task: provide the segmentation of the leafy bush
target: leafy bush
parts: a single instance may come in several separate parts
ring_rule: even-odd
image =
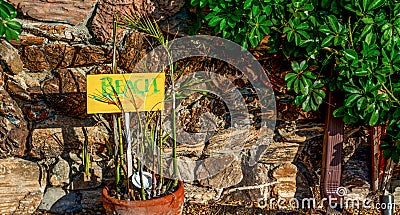
[[[343,116],[345,123],[365,123],[371,126],[382,124],[387,124],[387,134],[385,143],[381,146],[387,158],[392,157],[395,162],[399,162],[400,147],[397,143],[400,139],[400,63],[400,1],[394,0],[191,0],[192,5],[203,8],[208,7],[210,12],[205,18],[209,26],[213,27],[215,32],[240,44],[245,48],[257,46],[264,37],[268,35],[269,53],[282,52],[291,62],[293,71],[286,74],[285,79],[288,88],[294,91],[296,95],[294,102],[306,111],[317,110],[325,97],[324,89],[328,88],[344,95],[344,105],[335,110],[334,115],[338,117]]]
[[[0,0],[0,36],[1,38],[4,34],[5,35],[7,40],[10,41],[13,39],[18,40],[18,36],[21,32],[21,24],[13,19],[16,18],[17,14],[16,10],[15,10],[14,6],[8,3],[3,0]]]

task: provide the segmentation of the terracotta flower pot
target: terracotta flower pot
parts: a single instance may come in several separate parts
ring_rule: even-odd
[[[184,203],[184,186],[183,182],[179,182],[179,187],[174,193],[169,195],[148,200],[139,200],[135,201],[121,200],[114,198],[109,195],[109,190],[111,189],[111,185],[108,185],[102,189],[102,198],[103,206],[108,214],[131,215],[181,215]]]

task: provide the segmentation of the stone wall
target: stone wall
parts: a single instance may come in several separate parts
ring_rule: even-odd
[[[183,0],[168,1],[160,0],[56,0],[52,1],[38,0],[7,0],[18,8],[19,20],[24,27],[19,40],[8,42],[0,37],[0,179],[0,214],[20,213],[25,214],[40,210],[64,213],[85,209],[101,207],[100,191],[103,185],[112,180],[112,162],[107,154],[106,145],[112,141],[108,116],[95,116],[86,114],[86,93],[85,75],[90,74],[105,73],[110,72],[112,49],[110,45],[112,14],[129,15],[136,11],[146,12],[153,18],[159,20],[163,29],[175,35],[184,34],[187,24],[182,17],[188,17]],[[279,83],[276,84],[278,105],[278,126],[273,140],[262,159],[254,166],[248,167],[243,160],[236,160],[231,163],[219,174],[209,179],[187,184],[186,200],[195,202],[230,201],[254,201],[260,198],[281,197],[285,198],[318,196],[318,189],[321,160],[323,125],[316,112],[310,115],[302,112],[285,101],[285,95],[279,95]],[[121,29],[118,33],[119,42],[118,46],[117,61],[120,70],[131,71],[136,63],[150,48],[151,39],[137,32]],[[220,100],[213,98],[202,98],[189,108],[183,108],[180,113],[183,126],[194,130],[198,128],[199,116],[206,112],[212,112],[223,121],[224,111]],[[81,156],[82,145],[86,138],[92,150],[91,178],[84,177]],[[368,190],[368,178],[364,177],[368,169],[363,170],[348,170],[350,176],[345,185],[354,187],[351,179],[359,178],[357,188]],[[199,157],[218,146],[218,135],[224,135],[224,130],[220,129],[211,143],[192,150]],[[354,137],[348,147],[346,164],[350,162],[352,155],[364,140]],[[231,80],[235,81],[238,75],[227,67],[219,68]],[[276,61],[276,57],[271,56],[271,62]],[[361,131],[355,135],[364,136]],[[240,81],[239,85],[244,89],[244,85]],[[223,122],[218,127],[225,127]],[[254,103],[249,102],[249,108]]]

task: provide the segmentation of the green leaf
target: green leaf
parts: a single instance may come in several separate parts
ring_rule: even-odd
[[[22,26],[19,22],[12,20],[10,22],[9,20],[6,24],[7,26],[15,30],[19,30],[23,27]]]
[[[251,7],[252,1],[253,0],[246,0],[244,4],[244,9],[249,9]]]
[[[364,24],[370,25],[368,24],[374,24],[374,19],[372,18],[364,18],[361,20],[365,23]]]
[[[319,31],[322,33],[327,33],[325,34],[331,33],[332,33],[332,32],[327,25],[323,25],[319,27]]]
[[[203,8],[207,5],[208,1],[209,0],[200,0],[200,7]]]
[[[362,70],[364,69],[360,68],[358,69],[353,73],[357,76],[367,76],[368,75],[368,71],[366,70]]]
[[[334,15],[330,15],[326,18],[328,18],[328,22],[330,27],[334,32],[338,32],[339,30],[339,24],[337,19]]]
[[[400,118],[400,110],[398,109],[394,112],[393,117],[396,118]]]
[[[378,101],[387,101],[389,97],[388,98],[388,94],[384,93],[380,94],[378,94],[376,98]]]
[[[266,15],[270,16],[272,11],[272,9],[271,5],[267,4],[269,5],[267,5],[264,7],[263,8],[264,11]]]
[[[390,29],[391,27],[392,29],[392,24],[391,23],[387,23],[383,25],[381,29],[381,32],[383,32]]]
[[[329,8],[331,4],[331,0],[321,0],[321,7],[325,9]]]
[[[323,100],[323,98],[321,96],[314,92],[313,95],[312,93],[315,102],[318,106],[322,104]]]
[[[232,19],[231,18],[227,20],[228,25],[232,28],[234,28],[236,26],[236,22]]]
[[[321,44],[322,48],[323,47],[329,46],[328,47],[332,44],[332,39],[335,37],[332,35],[327,35],[329,36],[325,37]]]
[[[307,69],[308,66],[307,61],[303,60],[300,64],[299,66],[300,70],[303,70]]]
[[[261,11],[259,6],[256,5],[252,7],[252,13],[254,17],[258,17],[260,15],[260,11]]]
[[[350,97],[346,99],[345,104],[346,107],[353,107],[356,103],[356,101],[362,96],[359,94],[354,94],[350,96],[348,96]]]
[[[343,106],[339,107],[338,109],[334,110],[333,115],[335,117],[343,117],[345,112],[344,113],[345,107]]]
[[[358,10],[357,12],[358,7],[356,8],[354,4],[347,4],[343,7],[347,10],[355,13],[358,12]]]
[[[305,4],[303,8],[304,10],[308,11],[312,11],[314,8],[315,7],[311,4]]]
[[[395,150],[389,149],[385,150],[384,149],[383,155],[385,159],[387,159],[391,158],[392,154],[392,152]]]
[[[357,104],[357,108],[359,111],[366,107],[367,101],[368,100],[364,97],[360,97],[362,98],[358,99]]]
[[[258,43],[259,45],[259,41],[255,35],[255,31],[253,28],[254,32],[253,30],[251,34],[253,33],[253,36],[249,36],[248,38],[252,47],[254,48],[257,47]]]
[[[316,80],[313,85],[313,88],[320,88],[324,86],[324,83],[320,80]],[[325,97],[324,95],[323,97]]]
[[[200,1],[201,0],[191,0],[190,3],[192,6],[196,6],[199,5]]]
[[[294,78],[288,79],[287,83],[287,87],[290,91],[292,88],[292,86],[296,79],[297,81],[297,78],[295,77]]]
[[[394,150],[391,157],[394,163],[397,164],[399,163],[399,154],[397,150]]]
[[[295,105],[299,105],[303,103],[305,99],[306,96],[302,95],[298,95],[300,96],[296,96],[294,103]]]
[[[310,79],[316,79],[316,76],[311,72],[310,71],[302,73],[303,75]]]
[[[324,91],[320,89],[316,89],[315,88],[314,93],[319,95],[322,99],[325,98],[326,95]]]
[[[389,105],[387,101],[380,101],[379,103],[381,108],[386,111],[389,111],[390,109]]]
[[[367,10],[367,7],[370,2],[368,1],[370,0],[362,0],[362,6],[364,7],[362,7],[364,11]]]
[[[6,35],[6,39],[9,41],[14,40],[12,39],[17,40],[18,40],[18,32],[9,28],[6,28],[5,35]]]
[[[309,85],[305,77],[303,76],[302,76],[300,84],[300,89],[302,94],[304,95],[308,95],[309,93]]]
[[[292,31],[292,29],[288,27],[286,27],[283,29],[283,33],[287,33]]]
[[[299,34],[294,34],[295,38],[295,43],[298,47],[299,46],[301,42],[301,38]]]
[[[313,27],[315,27],[320,26],[320,25],[316,18],[314,17],[316,16],[311,16],[313,15],[309,16],[309,18],[308,18],[311,23],[312,23]]]
[[[373,104],[369,104],[365,110],[365,113],[372,113],[375,109],[375,103],[371,103]]]
[[[294,35],[293,31],[289,31],[287,34],[287,38],[288,42],[291,42],[293,39]]]
[[[349,85],[350,84],[345,84],[344,86],[343,84],[343,89],[348,92],[351,93],[360,93],[361,91],[360,89],[355,86]]]
[[[225,30],[222,31],[223,38],[229,38],[231,35],[231,33]]]
[[[220,23],[220,31],[223,31],[227,26],[227,20],[226,19],[222,19]]]
[[[294,27],[298,30],[310,30],[310,25],[309,27],[308,23],[305,22],[303,23],[300,24],[300,25]]]
[[[347,49],[343,51],[344,56],[348,59],[353,60],[358,59],[358,57],[357,52],[351,49]]]
[[[264,25],[260,25],[260,27],[263,33],[266,35],[270,34],[270,28],[268,26]]]
[[[375,0],[369,5],[368,10],[373,10],[380,7],[384,4],[386,0]]]
[[[367,34],[365,38],[365,42],[368,44],[371,44],[373,39],[374,39],[374,34],[371,32]]]
[[[315,111],[318,109],[319,105],[316,104],[316,103],[313,99],[312,97],[310,100],[309,98],[309,103],[312,110]]]
[[[386,141],[382,141],[380,146],[380,149],[385,150],[391,148],[391,144],[390,143]],[[383,138],[381,138],[381,140],[385,139]]]
[[[294,61],[291,63],[291,65],[292,69],[297,73],[299,73],[301,70],[298,62]]]
[[[215,16],[208,22],[209,26],[213,27],[216,26],[217,26],[222,18],[218,17],[219,16]]]
[[[311,38],[309,34],[305,31],[301,30],[298,30],[297,33],[301,35],[306,39],[309,40]]]
[[[212,12],[206,15],[204,18],[206,21],[209,21],[215,17],[219,17],[217,16],[218,14],[218,12],[214,12],[216,11]]]
[[[296,79],[294,83],[294,90],[296,94],[298,94],[300,90],[300,85],[299,87],[300,80],[298,79]]]
[[[11,15],[7,8],[6,7],[6,6],[1,3],[0,4],[0,17],[5,20],[7,20],[11,19]]]
[[[284,80],[286,81],[284,82],[287,82],[292,79],[297,77],[297,74],[295,73],[287,73],[285,76]]]
[[[12,5],[8,3],[3,1],[1,4],[5,6],[9,12],[10,16],[11,19],[15,18],[17,15],[17,13],[13,5]]]
[[[0,22],[0,37],[2,37],[4,35],[6,28],[2,22]]]
[[[308,95],[307,97],[303,103],[302,102],[302,107],[303,111],[307,112],[311,110],[310,104],[309,99],[310,101],[310,97]]]
[[[360,38],[363,38],[372,31],[372,29],[373,25],[366,25],[363,30],[360,36]]]
[[[379,111],[377,108],[374,112],[373,111],[369,121],[369,125],[372,126],[376,125],[377,121],[378,123],[379,115]]]

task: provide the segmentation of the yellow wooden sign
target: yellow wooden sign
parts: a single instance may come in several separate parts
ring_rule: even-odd
[[[164,95],[165,73],[135,73],[131,74],[105,74],[87,75],[87,114],[102,113],[120,113],[122,110],[126,112],[149,111],[162,110],[164,103]]]

